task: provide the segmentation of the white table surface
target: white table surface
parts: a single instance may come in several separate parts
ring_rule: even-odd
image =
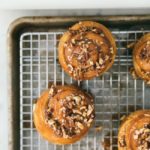
[[[127,8],[149,8],[150,4],[150,1],[148,0],[3,0],[0,4],[0,8],[4,9],[22,9],[26,8],[31,9],[87,9],[91,8],[89,9],[110,8],[122,8],[120,9]]]
[[[112,14],[110,15],[117,14],[150,14],[150,0],[145,7],[141,8],[132,9],[128,10],[124,9],[120,10],[113,9],[109,9],[105,10],[106,9],[85,10],[62,10],[64,11],[56,10],[45,10],[47,11],[39,10],[22,10],[13,11],[7,10],[0,11],[0,71],[1,69],[0,78],[0,117],[1,121],[0,126],[0,149],[3,150],[7,150],[8,148],[8,123],[9,125],[8,118],[8,112],[7,114],[8,106],[8,101],[7,101],[9,96],[7,92],[7,89],[9,85],[7,83],[7,58],[6,39],[6,35],[9,24],[14,20],[19,17],[26,16],[41,16],[45,15],[50,16],[54,16],[81,15],[105,15]],[[143,3],[139,3],[141,4],[142,7],[143,5]],[[144,3],[147,0],[143,0]],[[8,0],[4,1],[6,2]],[[56,1],[58,0],[54,0]]]

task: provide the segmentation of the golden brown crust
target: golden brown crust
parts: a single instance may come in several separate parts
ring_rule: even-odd
[[[100,75],[109,69],[112,65],[114,61],[116,54],[116,46],[115,41],[112,35],[108,29],[104,26],[101,24],[95,22],[89,21],[85,21],[78,23],[73,26],[66,32],[64,34],[60,40],[58,49],[59,51],[59,61],[62,67],[65,71],[67,73],[72,77],[77,80],[83,80],[90,79],[96,76]]]
[[[50,89],[45,91],[38,100],[34,110],[34,121],[36,128],[41,135],[50,142],[52,143],[59,144],[70,144],[75,142],[79,140],[87,133],[89,129],[92,124],[94,117],[94,112],[93,99],[91,96],[84,92],[73,86],[52,86]],[[81,107],[83,108],[84,105],[86,107],[82,110]],[[83,118],[83,114],[87,114],[84,116]]]
[[[135,44],[135,46],[133,52],[133,59],[134,69],[137,75],[137,76],[141,78],[147,82],[149,82],[150,80],[150,33],[149,33],[145,35]]]
[[[140,110],[131,114],[127,117],[125,119],[122,123],[119,129],[118,140],[118,150],[136,150],[140,149],[143,145],[142,144],[143,141],[147,144],[147,141],[145,142],[145,136],[143,140],[142,137],[143,138],[142,134],[145,134],[145,130],[149,131],[148,132],[146,136],[146,138],[150,138],[150,131],[149,127],[150,123],[150,110]],[[140,150],[144,150],[146,149],[142,149]],[[147,124],[147,128],[146,126]]]

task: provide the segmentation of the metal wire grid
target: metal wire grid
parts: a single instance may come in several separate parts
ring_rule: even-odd
[[[117,58],[116,56],[115,62],[112,68],[107,72],[103,76],[92,79],[94,80],[85,81],[78,83],[64,73],[60,66],[58,62],[57,53],[57,46],[62,32],[41,32],[25,33],[21,35],[20,40],[20,149],[23,150],[92,150],[104,150],[103,144],[106,150],[107,146],[110,150],[117,150],[117,135],[121,117],[139,109],[150,109],[150,96],[149,87],[141,80],[134,80],[129,73],[129,69],[132,65],[132,50],[127,48],[127,45],[132,42],[134,42],[145,33],[150,31],[112,31],[114,36],[115,36],[118,49]],[[80,141],[74,144],[64,146],[56,145],[51,144],[44,140],[37,132],[34,125],[33,120],[33,116],[32,112],[34,101],[40,96],[41,92],[47,88],[50,82],[58,83],[63,85],[66,84],[76,84],[87,91],[92,93],[95,98],[96,119],[93,126],[86,137],[85,137]],[[98,132],[95,129],[96,125],[102,127],[102,130]]]

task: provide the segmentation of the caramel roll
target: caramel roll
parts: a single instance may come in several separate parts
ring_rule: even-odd
[[[88,94],[84,92],[73,86],[53,86],[52,84],[51,88],[45,91],[38,100],[34,110],[34,121],[36,128],[41,135],[47,140],[52,143],[59,144],[70,144],[75,142],[79,140],[87,133],[93,122],[94,116],[95,116],[94,109],[93,98]]]
[[[141,110],[133,113],[127,117],[126,118],[123,122],[119,130],[118,139],[118,150],[149,150],[150,148],[150,110]]]
[[[141,78],[147,82],[149,83],[150,79],[150,33],[149,33],[145,35],[135,44],[135,46],[133,52],[133,58],[134,70],[137,76]]]
[[[59,61],[62,67],[65,71],[67,73],[76,80],[87,80],[100,75],[109,69],[112,65],[114,61],[116,54],[116,48],[115,41],[112,35],[108,29],[104,26],[101,24],[95,22],[89,21],[84,21],[76,24],[69,29],[69,31],[65,32],[60,40],[58,49],[59,55]]]

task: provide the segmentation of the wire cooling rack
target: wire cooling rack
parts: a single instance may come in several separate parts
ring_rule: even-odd
[[[94,78],[93,80],[85,81],[78,83],[68,76],[64,72],[61,68],[57,56],[57,48],[59,40],[63,32],[30,32],[22,34],[20,40],[20,150],[101,150],[106,149],[113,150],[117,150],[117,136],[121,118],[129,113],[139,109],[150,109],[150,88],[141,80],[137,80],[133,79],[129,71],[129,70],[132,65],[132,49],[128,48],[127,49],[127,45],[136,41],[145,33],[150,31],[111,31],[116,39],[117,48],[118,52],[116,57],[115,62],[112,67],[109,71],[103,74],[103,76]],[[95,102],[96,116],[95,122],[93,126],[85,137],[80,141],[74,144],[62,146],[58,145],[54,145],[49,143],[40,136],[36,130],[33,121],[33,115],[32,111],[34,102],[40,96],[41,92],[47,88],[50,82],[58,83],[63,85],[66,84],[76,84],[85,90],[93,94],[95,98]],[[95,130],[99,126],[100,131]]]

